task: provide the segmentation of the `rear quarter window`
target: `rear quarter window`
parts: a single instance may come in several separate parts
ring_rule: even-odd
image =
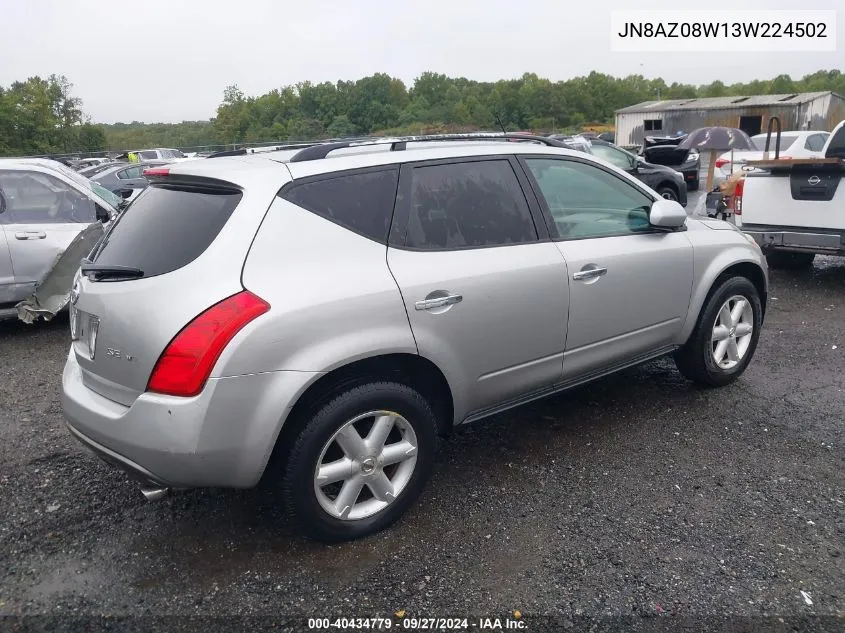
[[[232,189],[186,188],[152,185],[128,207],[105,237],[93,260],[98,264],[126,266],[141,269],[146,277],[169,273],[186,265],[201,255],[215,239],[241,200],[242,192]]]
[[[366,237],[382,243],[386,243],[394,205],[398,181],[399,170],[394,168],[322,177],[316,180],[296,184],[282,194],[283,198],[320,216]]]

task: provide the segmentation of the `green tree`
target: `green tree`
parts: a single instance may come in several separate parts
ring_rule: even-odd
[[[215,122],[215,128],[218,133],[219,140],[225,143],[236,143],[243,140],[250,125],[250,115],[248,111],[249,102],[236,84],[225,87],[223,101],[217,110],[217,116]]]
[[[703,94],[700,96],[709,97],[720,97],[728,95],[728,91],[724,83],[718,80],[716,80],[707,86],[703,88]]]
[[[771,83],[770,90],[770,94],[787,94],[795,92],[795,84],[789,75],[782,74],[774,78]]]
[[[353,136],[358,133],[356,127],[349,119],[347,115],[340,115],[335,117],[327,128],[326,132],[330,138],[341,138],[351,136]]]
[[[839,69],[816,71],[799,79],[784,75],[727,85],[720,81],[700,86],[635,75],[616,77],[596,72],[555,83],[530,72],[514,79],[485,82],[424,71],[410,86],[382,72],[353,81],[312,83],[308,81],[277,88],[258,96],[247,96],[235,85],[227,86],[215,117],[209,121],[186,121],[171,124],[134,122],[97,126],[89,123],[79,98],[73,95],[71,82],[63,76],[35,77],[0,87],[0,155],[41,154],[108,149],[136,149],[159,146],[184,148],[221,144],[344,136],[382,132],[393,134],[499,128],[498,119],[509,130],[531,129],[576,131],[588,124],[612,125],[616,109],[652,99],[689,99],[698,97],[829,91],[845,94],[845,74]]]
[[[106,139],[105,132],[102,126],[95,125],[86,122],[79,127],[77,137],[76,147],[90,152],[99,151],[106,149]]]

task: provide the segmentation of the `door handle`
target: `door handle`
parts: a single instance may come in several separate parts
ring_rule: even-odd
[[[462,295],[448,295],[448,296],[422,300],[415,303],[415,309],[419,311],[434,309],[451,305],[456,304],[462,301]]]
[[[573,274],[572,276],[574,280],[584,280],[596,278],[603,276],[607,273],[607,268],[601,267],[593,268],[579,271]]]
[[[14,237],[18,240],[27,240],[46,239],[46,233],[42,231],[24,231],[22,232],[16,232]]]

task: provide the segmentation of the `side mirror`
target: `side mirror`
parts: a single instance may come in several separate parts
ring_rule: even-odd
[[[670,229],[676,229],[684,226],[687,218],[687,214],[684,208],[676,201],[661,198],[655,201],[652,205],[649,212],[649,224],[655,227]]]
[[[634,171],[638,169],[640,162],[645,162],[642,158],[635,156],[631,156],[629,159],[629,170]]]
[[[125,200],[129,198],[133,195],[134,191],[134,190],[130,188],[128,189],[122,189],[117,192],[121,197]]]
[[[96,205],[96,216],[97,220],[104,224],[108,223],[111,219],[109,212],[104,209],[98,205]]]

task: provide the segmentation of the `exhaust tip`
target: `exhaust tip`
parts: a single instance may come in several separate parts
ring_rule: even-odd
[[[141,492],[147,501],[151,502],[160,500],[168,495],[171,489],[166,487],[141,486]]]

